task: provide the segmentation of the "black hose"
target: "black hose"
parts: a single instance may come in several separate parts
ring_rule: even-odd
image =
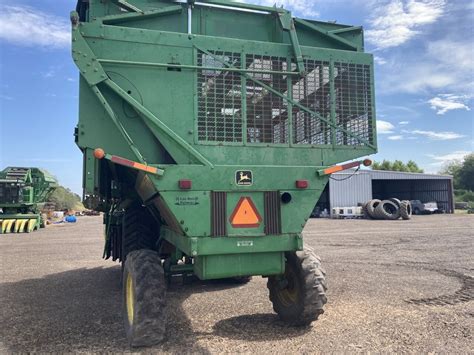
[[[336,179],[331,176],[328,177],[331,179],[337,181],[342,181],[352,178],[360,169],[360,165],[350,176],[340,179]]]

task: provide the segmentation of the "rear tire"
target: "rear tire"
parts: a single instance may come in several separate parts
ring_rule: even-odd
[[[144,249],[133,251],[129,253],[125,262],[123,276],[123,313],[126,335],[131,347],[149,346],[154,345],[162,341],[165,335],[166,318],[165,307],[166,287],[164,277],[164,271],[161,265],[161,260],[158,254],[151,250]]]
[[[304,251],[290,252],[285,253],[286,259],[285,274],[281,276],[269,276],[267,286],[270,292],[270,299],[273,304],[273,308],[283,322],[296,326],[305,326],[316,320],[323,312],[323,306],[327,303],[326,292],[327,289],[324,270],[321,266],[320,258],[310,249],[306,247]]]

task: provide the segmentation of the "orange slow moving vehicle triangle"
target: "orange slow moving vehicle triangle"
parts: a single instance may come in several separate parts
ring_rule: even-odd
[[[230,221],[231,225],[235,228],[254,228],[259,226],[262,220],[262,219],[258,211],[250,197],[241,197],[237,204],[237,205],[230,217]]]

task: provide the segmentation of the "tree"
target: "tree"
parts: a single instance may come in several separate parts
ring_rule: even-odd
[[[380,170],[392,170],[392,165],[390,161],[384,160],[383,161],[380,167]]]
[[[425,171],[419,167],[413,160],[409,160],[406,165],[407,168],[409,172],[419,173],[423,173]]]
[[[391,162],[387,160],[383,160],[382,163],[378,162],[374,162],[372,165],[372,169],[375,170],[384,170],[391,171],[410,172],[421,173],[425,172],[412,160],[409,160],[406,164],[399,160],[395,160],[394,162]]]
[[[462,166],[459,172],[459,182],[462,187],[463,188],[467,190],[474,191],[474,153],[471,153],[466,157]]]
[[[464,158],[464,162],[458,161],[460,160],[455,160],[447,164],[440,172],[444,174],[448,174],[453,176],[453,180],[454,188],[464,190],[474,191],[474,153],[471,153]]]
[[[395,160],[392,165],[392,170],[395,171],[409,171],[407,167],[403,162],[399,160]]]
[[[51,202],[55,204],[57,210],[64,210],[66,209],[71,210],[83,207],[82,206],[81,201],[79,196],[68,189],[67,189],[62,186],[58,186],[54,191],[48,198],[48,202]]]
[[[453,183],[454,189],[461,189],[460,183],[459,180],[459,172],[463,164],[460,160],[453,160],[445,165],[443,169],[439,172],[442,174],[451,175],[453,176]]]

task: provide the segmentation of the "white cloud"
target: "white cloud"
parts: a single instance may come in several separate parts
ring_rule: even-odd
[[[284,8],[293,12],[297,12],[301,16],[308,18],[319,17],[319,12],[316,10],[315,1],[297,0],[268,0],[248,1],[248,0],[244,2],[252,3],[265,6],[272,6],[276,5],[278,7],[283,6]]]
[[[399,125],[407,125],[411,122],[409,121],[401,121],[400,120]]]
[[[445,0],[398,0],[392,1],[376,2],[376,7],[373,13],[373,16],[370,22],[371,27],[365,32],[365,36],[368,41],[381,49],[389,48],[398,46],[408,41],[420,33],[420,27],[433,23],[443,14],[445,6]]]
[[[409,131],[409,133],[424,136],[432,140],[451,140],[461,138],[466,136],[453,132],[437,132],[433,131],[417,130],[412,130],[414,131]]]
[[[388,139],[391,140],[403,140],[404,137],[401,135],[392,135],[394,136],[389,136]]]
[[[392,123],[385,121],[381,120],[377,120],[377,133],[382,134],[388,134],[393,133],[394,126]]]
[[[430,56],[437,59],[441,62],[448,65],[452,65],[462,69],[472,70],[474,67],[474,63],[472,59],[473,52],[472,42],[470,38],[466,41],[452,40],[445,39],[431,42],[427,44],[427,51]]]
[[[470,108],[464,103],[468,100],[468,96],[460,96],[448,94],[442,94],[427,101],[430,103],[432,109],[435,110],[438,115],[443,115],[447,112],[451,110],[455,110],[462,109],[470,111]]]
[[[463,161],[464,159],[467,155],[472,153],[472,151],[456,151],[443,155],[438,155],[436,156],[431,154],[427,155],[436,162],[431,163],[431,165],[438,166],[442,166],[448,163],[455,161]]]
[[[391,61],[392,65],[388,65],[384,66],[386,74],[380,82],[382,91],[388,93],[396,92],[417,93],[423,93],[441,90],[455,92],[459,95],[471,95],[474,90],[474,81],[470,79],[474,70],[473,50],[471,38],[463,40],[442,40],[428,43],[425,48],[422,48],[423,52],[412,55],[408,55],[405,53]]]
[[[39,46],[47,48],[63,48],[68,47],[70,40],[70,25],[62,18],[56,17],[32,7],[17,5],[14,6],[4,5],[0,7],[0,39],[17,45],[28,46]]]
[[[378,56],[374,56],[374,62],[377,64],[382,65],[387,64],[387,61],[383,58]]]

